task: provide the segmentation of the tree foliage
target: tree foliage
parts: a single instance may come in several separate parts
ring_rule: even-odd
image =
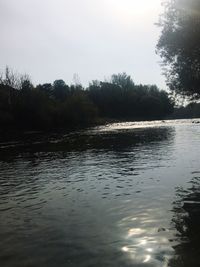
[[[52,83],[46,83],[33,86],[28,76],[17,76],[17,80],[21,83],[8,82],[10,74],[14,82],[16,77],[11,72],[6,71],[0,82],[0,122],[1,128],[38,129],[61,128],[70,128],[81,125],[89,125],[95,122],[100,118],[125,119],[137,120],[142,119],[151,119],[162,118],[173,111],[173,103],[165,91],[161,91],[154,85],[150,86],[144,85],[135,85],[130,76],[126,75],[125,73],[113,75],[108,82],[96,81],[92,82],[86,90],[79,84],[69,86],[62,80],[57,80]]]
[[[166,76],[169,87],[172,91],[181,95],[200,97],[200,0],[167,0],[163,1],[165,10],[163,15],[161,17],[159,24],[162,30],[157,46],[157,52],[159,53],[163,60],[164,71]]]
[[[161,118],[165,116],[173,111],[173,103],[166,92],[158,89],[156,85],[135,85],[130,76],[128,76],[124,73],[122,74],[118,74],[112,75],[110,82],[93,81],[90,85],[88,89],[88,96],[97,107],[101,117],[108,117],[118,119],[132,119],[136,120]]]

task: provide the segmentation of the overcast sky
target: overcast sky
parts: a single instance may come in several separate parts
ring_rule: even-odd
[[[82,84],[86,86],[90,80],[107,78],[114,73],[125,72],[133,77],[134,83],[153,84],[157,84],[160,88],[165,88],[164,78],[161,74],[161,69],[159,65],[160,58],[155,53],[155,48],[159,35],[160,30],[154,25],[158,20],[159,15],[162,11],[161,0],[0,0],[0,70],[4,69],[6,65],[22,73],[26,72],[30,75],[34,84],[48,82],[52,82],[56,79],[62,79],[69,84],[73,82],[73,75],[77,73]]]

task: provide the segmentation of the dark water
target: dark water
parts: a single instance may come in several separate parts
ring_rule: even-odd
[[[26,133],[23,137],[18,136],[14,142],[5,141],[1,140],[0,147],[0,266],[6,267],[81,266],[113,267],[146,266],[200,266],[200,244],[200,125],[188,121],[131,123],[115,124],[68,134],[56,134],[45,135],[41,133]]]

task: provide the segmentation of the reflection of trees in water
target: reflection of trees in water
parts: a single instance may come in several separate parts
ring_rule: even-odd
[[[19,146],[13,146],[7,147],[0,152],[0,172],[1,176],[0,183],[0,193],[3,195],[16,193],[21,188],[27,188],[31,194],[41,190],[45,184],[49,182],[50,177],[55,177],[55,173],[46,172],[46,168],[52,170],[52,165],[59,169],[61,174],[63,169],[67,173],[67,169],[73,166],[79,168],[79,165],[83,165],[84,159],[87,158],[87,152],[97,160],[92,163],[97,164],[99,155],[103,155],[103,158],[109,157],[109,152],[111,156],[108,159],[109,164],[114,168],[120,169],[119,174],[126,177],[134,172],[136,175],[139,168],[143,169],[142,162],[146,165],[147,160],[154,158],[157,165],[167,153],[168,142],[173,142],[174,132],[174,128],[169,127],[156,128],[124,129],[101,132],[79,131],[74,132],[64,135],[63,133],[55,134],[42,135],[42,133],[34,134],[27,134],[26,138],[23,136],[23,141],[18,140]],[[134,165],[135,161],[139,162],[139,167]],[[59,159],[65,159],[64,163]],[[59,179],[59,174],[56,178]]]
[[[200,266],[200,243],[199,245],[200,239],[200,174],[199,177],[193,177],[190,183],[191,187],[186,190],[182,188],[177,188],[177,199],[174,204],[174,215],[173,222],[175,226],[178,233],[177,234],[178,245],[174,246],[175,252],[175,257],[170,261],[170,266],[176,266],[185,267],[190,266],[195,267]]]
[[[22,136],[22,138],[17,140],[17,145],[9,144],[9,143],[5,146],[0,147],[1,148],[0,155],[0,160],[5,160],[3,161],[11,160],[17,155],[21,155],[26,154],[25,157],[27,157],[29,153],[31,157],[38,152],[57,152],[81,152],[88,150],[92,150],[98,154],[100,150],[110,151],[114,152],[118,152],[126,150],[131,150],[135,147],[139,145],[141,147],[148,146],[157,146],[158,143],[165,141],[173,141],[174,133],[174,128],[170,127],[151,127],[153,128],[130,129],[125,129],[101,132],[102,131],[93,132],[89,130],[87,131],[77,131],[65,134],[64,133],[56,134],[46,134],[42,135],[41,133],[26,136]]]

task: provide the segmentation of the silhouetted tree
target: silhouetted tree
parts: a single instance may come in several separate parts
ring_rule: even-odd
[[[53,91],[52,93],[55,98],[56,99],[61,101],[65,100],[65,99],[69,94],[69,86],[67,85],[66,84],[63,80],[55,80],[53,84]]]
[[[21,86],[21,90],[24,91],[28,91],[33,89],[33,86],[31,82],[29,81],[31,80],[27,80],[27,79],[23,81],[22,80]]]
[[[99,112],[101,116],[109,117],[119,119],[146,119],[161,118],[172,112],[174,104],[172,100],[169,98],[167,93],[158,89],[155,85],[150,86],[142,85],[135,85],[131,78],[124,73],[122,74],[114,75],[110,78],[112,82],[102,82],[94,81],[90,84],[88,89],[90,98],[95,104],[98,108]]]
[[[165,68],[165,73],[169,87],[174,92],[183,95],[191,96],[199,98],[200,96],[200,50],[199,46],[200,34],[200,0],[169,0],[164,2],[165,11],[160,20],[159,25],[162,29],[162,32],[157,47],[157,51],[163,59],[163,64]]]
[[[175,119],[182,119],[195,118],[199,118],[200,116],[200,103],[190,102],[192,103],[190,103],[184,107],[184,106],[177,107],[175,108],[173,113],[169,116],[172,118]]]
[[[119,86],[124,89],[128,89],[133,87],[134,85],[134,83],[130,76],[128,75],[124,72],[125,73],[113,74],[111,77],[111,83],[114,84],[118,85]]]
[[[50,97],[51,95],[52,97],[53,91],[53,87],[51,83],[46,83],[44,84],[40,84],[36,86],[36,89],[44,93]]]

